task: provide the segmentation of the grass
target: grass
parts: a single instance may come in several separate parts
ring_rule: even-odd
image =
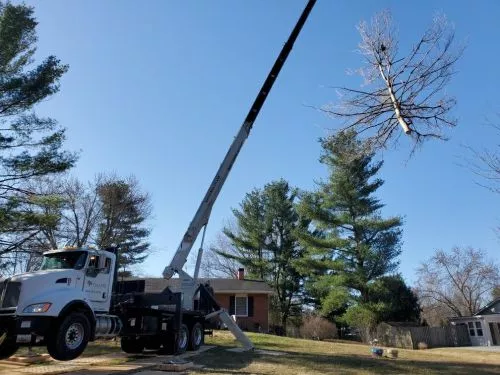
[[[276,374],[283,375],[306,374],[449,374],[465,375],[500,374],[500,352],[486,352],[449,348],[430,349],[421,351],[399,349],[399,355],[397,359],[371,357],[370,346],[342,341],[332,341],[326,342],[280,337],[271,335],[250,333],[248,335],[257,348],[266,352],[230,352],[226,350],[239,345],[228,331],[214,331],[214,337],[206,337],[206,344],[216,346],[216,348],[196,355],[191,358],[195,364],[204,366],[205,368],[189,373],[193,375],[222,374]],[[90,357],[98,355],[120,352],[119,341],[98,341],[89,344],[82,357]],[[132,359],[126,357],[109,360],[106,365],[120,364]],[[46,352],[43,347],[33,348],[33,351],[40,354]],[[23,348],[18,351],[18,355],[27,354],[27,349]]]
[[[202,369],[189,374],[278,374],[282,375],[303,374],[460,374],[500,374],[500,353],[476,351],[450,348],[432,349],[420,351],[399,349],[399,355],[397,359],[382,358],[372,358],[370,350],[370,346],[353,343],[337,342],[324,342],[280,337],[262,334],[248,334],[257,349],[277,352],[274,353],[244,352],[240,353],[227,351],[228,347],[238,346],[231,334],[226,331],[215,331],[213,337],[207,337],[206,343],[217,347],[192,358],[195,364],[206,366]]]

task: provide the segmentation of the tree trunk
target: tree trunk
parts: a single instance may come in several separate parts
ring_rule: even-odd
[[[283,331],[284,336],[287,336],[287,323],[288,315],[286,314],[282,314],[281,319],[281,323]]]
[[[407,123],[401,114],[400,107],[400,105],[398,101],[395,96],[393,88],[389,78],[386,78],[385,74],[383,72],[382,67],[383,66],[379,65],[379,69],[382,77],[386,84],[389,94],[395,113],[397,120],[406,134],[408,135],[411,134],[411,130],[408,125]]]

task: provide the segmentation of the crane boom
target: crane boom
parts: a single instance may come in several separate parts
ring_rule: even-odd
[[[218,196],[227,177],[244,143],[248,137],[254,123],[270,91],[292,48],[316,1],[317,0],[309,0],[287,41],[284,45],[273,66],[259,92],[243,123],[224,158],[195,215],[183,237],[180,245],[170,263],[163,271],[163,278],[170,279],[176,273],[180,274],[194,243],[200,232],[207,224],[215,201]]]

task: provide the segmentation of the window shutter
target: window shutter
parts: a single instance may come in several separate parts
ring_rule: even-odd
[[[248,299],[248,315],[249,317],[253,317],[254,313],[254,298],[253,296],[249,296]]]
[[[229,311],[229,315],[234,315],[235,313],[235,297],[233,294],[231,297],[230,295]]]

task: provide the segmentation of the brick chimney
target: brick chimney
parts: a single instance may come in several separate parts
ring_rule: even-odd
[[[244,280],[244,268],[239,268],[237,274],[237,279],[240,280]]]

